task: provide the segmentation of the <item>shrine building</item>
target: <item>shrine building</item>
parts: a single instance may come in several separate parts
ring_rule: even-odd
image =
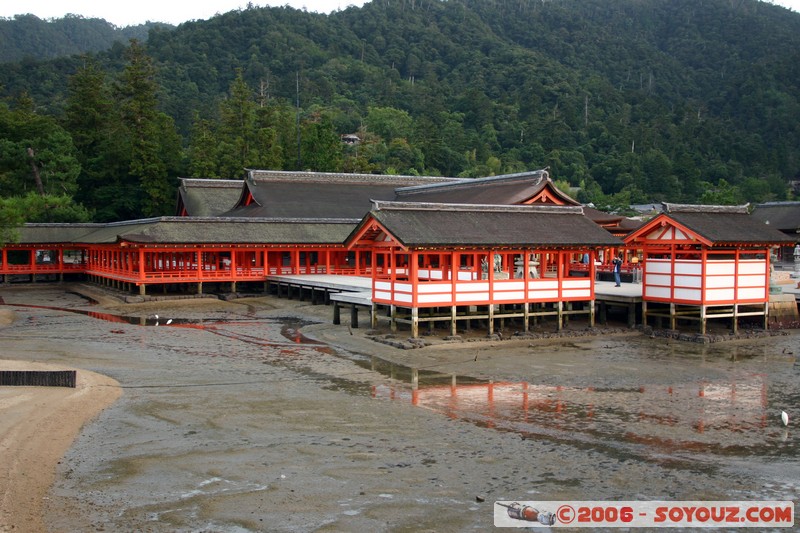
[[[495,319],[521,318],[525,329],[541,317],[554,316],[560,329],[572,314],[585,314],[593,325],[597,280],[611,269],[610,258],[623,253],[623,272],[642,272],[643,318],[668,316],[673,327],[678,319],[699,320],[704,331],[707,318],[737,318],[768,314],[770,247],[794,244],[794,240],[748,215],[745,208],[667,205],[666,211],[635,230],[638,222],[583,206],[556,187],[546,170],[477,179],[248,170],[246,180],[180,180],[175,216],[98,224],[26,224],[18,230],[18,240],[0,249],[0,280],[84,279],[143,297],[154,291],[203,294],[209,292],[266,291],[275,276],[354,276],[369,284],[373,322],[379,305],[388,309],[392,327],[407,323],[416,338],[420,323],[448,322],[453,333],[459,320],[486,320],[491,333]]]
[[[650,317],[667,317],[671,328],[675,330],[677,319],[699,321],[701,333],[705,333],[708,319],[731,319],[734,333],[737,329],[739,317],[762,316],[767,330],[771,263],[770,248],[795,243],[794,238],[783,234],[748,214],[747,206],[712,206],[671,204],[665,203],[663,212],[625,237],[624,242],[629,247],[641,250],[643,267],[642,290],[642,305],[643,323],[647,324]]]
[[[451,335],[456,335],[457,320],[487,320],[492,335],[494,319],[522,318],[525,332],[529,327],[529,320],[548,315],[557,317],[558,330],[562,328],[566,315],[585,314],[594,325],[594,258],[596,249],[620,244],[617,239],[585,217],[581,207],[536,205],[513,206],[423,203],[413,202],[375,202],[374,208],[366,215],[346,241],[347,249],[368,252],[371,262],[373,317],[376,303],[389,306],[393,330],[398,322],[410,323],[412,337],[418,337],[420,322],[449,321]],[[589,273],[571,271],[570,265],[581,261],[585,256],[588,260]]]

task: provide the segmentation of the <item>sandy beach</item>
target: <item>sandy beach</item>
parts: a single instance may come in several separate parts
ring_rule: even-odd
[[[40,532],[46,530],[42,521],[42,504],[54,479],[56,466],[83,426],[120,396],[121,390],[114,379],[77,368],[77,388],[49,387],[0,387],[0,498],[0,531]],[[1,359],[0,370],[73,370],[73,368],[33,362]],[[0,327],[11,322],[10,312],[0,311]],[[4,348],[4,357],[11,355]]]
[[[798,499],[800,474],[794,433],[780,426],[778,406],[795,414],[800,392],[797,334],[703,346],[647,337],[618,325],[591,332],[577,322],[564,338],[487,340],[481,331],[464,332],[464,342],[445,342],[446,332],[426,336],[429,347],[404,351],[372,340],[388,332],[331,325],[331,307],[267,297],[226,301],[211,299],[124,304],[91,286],[41,286],[0,287],[1,367],[78,368],[79,387],[74,390],[0,388],[2,423],[2,510],[0,531],[292,531],[455,531],[491,529],[494,499]],[[408,372],[411,367],[420,372],[420,396],[413,403]],[[457,390],[449,386],[452,375],[460,381]]]

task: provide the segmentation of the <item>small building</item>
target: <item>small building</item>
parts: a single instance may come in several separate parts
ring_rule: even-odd
[[[622,245],[620,241],[585,217],[580,206],[517,206],[450,204],[407,202],[375,202],[373,207],[345,241],[348,250],[362,250],[370,255],[372,280],[373,324],[377,305],[389,306],[393,330],[399,321],[410,324],[412,337],[418,337],[420,322],[449,321],[452,336],[456,334],[456,323],[460,320],[487,320],[489,333],[493,333],[495,319],[522,318],[527,332],[530,319],[548,315],[557,317],[559,330],[569,314],[586,314],[594,324],[594,252],[604,247]],[[569,264],[581,262],[586,254],[590,257],[588,272],[575,272]]]
[[[647,324],[649,317],[667,317],[670,321],[670,328],[675,330],[678,319],[699,321],[701,333],[705,333],[708,319],[732,319],[734,333],[738,327],[738,318],[748,316],[763,316],[765,330],[767,326],[770,276],[770,252],[772,247],[793,243],[792,239],[748,214],[747,206],[718,206],[665,204],[663,212],[624,238],[625,245],[643,250],[643,323]]]

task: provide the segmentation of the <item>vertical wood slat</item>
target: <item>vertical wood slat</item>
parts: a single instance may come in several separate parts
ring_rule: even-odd
[[[58,371],[16,371],[0,370],[0,386],[32,386],[55,387],[61,387],[76,388],[76,370]]]

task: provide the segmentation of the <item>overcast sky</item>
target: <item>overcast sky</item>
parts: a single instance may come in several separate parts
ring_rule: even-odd
[[[43,19],[58,18],[70,13],[90,18],[102,18],[117,26],[128,26],[150,21],[177,24],[190,20],[208,19],[218,13],[223,13],[244,7],[249,3],[245,0],[190,0],[186,2],[163,0],[0,0],[0,17],[12,17],[17,14],[31,13]],[[251,3],[256,6],[272,5],[277,6],[289,5],[296,8],[315,12],[326,13],[345,8],[351,5],[360,6],[367,0],[255,0]],[[774,4],[779,4],[800,12],[800,0],[773,0]]]

